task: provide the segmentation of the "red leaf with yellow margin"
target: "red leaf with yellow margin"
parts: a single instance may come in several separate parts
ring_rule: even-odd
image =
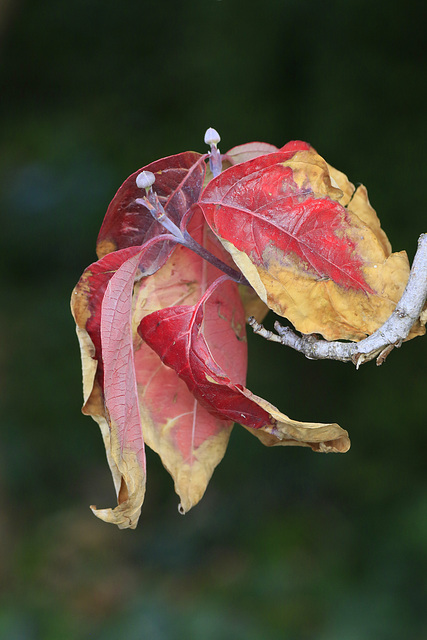
[[[235,325],[245,321],[241,312],[232,302],[234,284],[225,275],[212,284],[200,300],[194,305],[181,305],[162,309],[142,318],[138,331],[144,340],[161,358],[166,365],[174,369],[200,403],[215,417],[236,421],[246,427],[268,445],[295,445],[308,446],[317,451],[346,452],[350,445],[347,432],[335,424],[304,423],[292,420],[261,398],[257,397],[244,387],[242,377],[236,374],[236,355],[240,347],[238,335],[235,331]]]
[[[400,297],[408,279],[409,267],[405,252],[388,255],[383,232],[379,233],[372,215],[364,219],[339,203],[344,191],[332,185],[328,164],[309,145],[298,141],[286,144],[283,151],[262,156],[230,168],[211,181],[194,207],[201,208],[208,223],[263,301],[278,314],[287,317],[302,333],[321,333],[327,340],[340,339],[360,340],[379,327],[389,316]]]
[[[86,269],[73,292],[71,303],[73,314],[76,322],[82,357],[84,399],[83,412],[93,417],[100,426],[118,498],[118,506],[114,509],[93,510],[97,516],[122,528],[135,528],[140,512],[145,490],[145,456],[138,405],[133,355],[133,341],[131,320],[133,287],[136,275],[144,270],[151,271],[150,250],[154,245],[163,243],[163,238],[156,237],[142,247],[132,247],[109,254]]]

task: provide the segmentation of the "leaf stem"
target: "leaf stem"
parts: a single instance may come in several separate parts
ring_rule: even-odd
[[[186,229],[183,234],[185,241],[180,243],[182,244],[190,249],[220,270],[237,283],[247,286],[251,286],[243,274],[228,265],[215,256],[194,240]]]
[[[237,283],[242,285],[251,286],[242,273],[231,267],[215,256],[193,239],[187,230],[182,231],[168,216],[158,198],[157,194],[150,188],[145,197],[135,199],[136,203],[145,207],[149,210],[154,219],[160,223],[174,238],[176,242],[190,249],[204,259],[216,267]]]
[[[138,204],[148,208],[153,218],[161,224],[167,231],[173,235],[177,242],[181,243],[185,243],[184,235],[179,228],[167,215],[156,194],[150,187],[146,196],[142,198],[138,198],[134,201]]]

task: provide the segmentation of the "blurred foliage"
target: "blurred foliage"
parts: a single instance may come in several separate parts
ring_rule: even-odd
[[[70,291],[85,267],[95,258],[94,242],[108,202],[127,175],[155,158],[188,149],[203,150],[203,134],[208,125],[220,130],[223,150],[256,139],[280,145],[294,138],[306,139],[332,164],[346,172],[354,182],[364,182],[396,251],[405,248],[412,258],[418,235],[425,230],[426,57],[424,4],[420,2],[280,0],[188,0],[58,1],[10,0],[0,5],[0,167],[1,255],[0,360],[1,436],[0,459],[0,637],[10,640],[133,639],[167,640],[190,639],[394,640],[426,638],[427,507],[425,401],[427,341],[418,338],[392,354],[381,370],[370,364],[358,371],[339,363],[307,361],[301,356],[249,335],[251,362],[248,386],[296,419],[337,421],[349,430],[354,444],[346,456],[322,456],[294,448],[267,450],[236,425],[227,455],[215,473],[203,502],[184,518],[179,515],[171,481],[153,453],[148,458],[148,494],[137,531],[119,531],[95,519],[86,505],[111,506],[115,496],[96,424],[80,415],[81,393],[79,353],[68,306]]]

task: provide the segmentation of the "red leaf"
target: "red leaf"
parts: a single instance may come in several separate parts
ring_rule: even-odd
[[[143,318],[137,330],[145,342],[158,353],[165,364],[173,368],[186,383],[189,389],[210,412],[218,417],[240,422],[241,412],[239,405],[242,401],[241,393],[224,373],[223,367],[212,358],[211,350],[214,350],[218,361],[224,364],[225,368],[234,372],[237,384],[244,385],[245,371],[241,366],[241,354],[244,348],[242,331],[244,327],[245,319],[241,308],[234,309],[228,302],[235,299],[235,284],[224,276],[214,282],[195,306],[181,305],[162,309]],[[227,394],[226,408],[219,403],[216,394],[216,388],[208,379],[220,377],[224,386],[221,398]],[[211,344],[207,343],[205,333],[212,337]]]
[[[293,155],[300,151],[306,151],[313,150],[313,147],[308,143],[298,140],[290,141],[278,150],[278,151],[288,153]]]
[[[194,152],[185,152],[179,154],[163,158],[140,169],[127,178],[117,192],[109,206],[99,233],[97,243],[97,253],[100,258],[110,252],[132,246],[141,245],[157,235],[166,233],[161,224],[155,221],[147,208],[134,201],[146,194],[136,184],[136,178],[142,170],[151,171],[156,178],[153,188],[157,194],[168,216],[178,227],[184,213],[198,198],[202,189],[205,172],[205,156]],[[166,260],[173,245],[166,243],[153,248],[152,261],[158,260],[159,268]]]
[[[165,364],[174,369],[200,403],[213,415],[238,422],[248,428],[263,431],[264,441],[268,444],[301,444],[317,450],[346,451],[349,445],[347,434],[336,425],[305,424],[293,421],[270,405],[244,388],[244,376],[235,368],[241,346],[239,335],[236,331],[236,326],[240,326],[242,319],[229,303],[234,284],[224,276],[213,283],[195,306],[183,305],[162,309],[143,318],[138,329],[145,342],[157,353]]]
[[[328,340],[344,339],[359,340],[374,332],[390,315],[401,295],[408,279],[409,267],[405,252],[390,254],[389,244],[364,191],[351,195],[351,185],[344,176],[332,168],[306,143],[295,142],[285,146],[286,152],[272,153],[230,168],[211,181],[193,209],[201,208],[208,222],[261,299],[278,314],[287,317],[301,333],[320,333]]]
[[[295,254],[303,263],[305,272],[318,279],[328,278],[343,286],[372,291],[365,281],[361,272],[361,260],[353,254],[354,244],[340,233],[345,222],[346,210],[338,203],[328,198],[317,198],[309,184],[299,185],[294,181],[292,168],[283,165],[289,158],[288,154],[273,153],[230,168],[209,183],[196,206],[201,207],[208,223],[219,237],[232,243],[240,251],[244,252],[256,264],[268,263],[272,249],[281,252],[283,256]]]

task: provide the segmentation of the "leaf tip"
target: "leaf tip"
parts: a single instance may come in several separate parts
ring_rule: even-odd
[[[94,515],[105,522],[115,524],[120,529],[135,529],[138,523],[141,511],[141,508],[134,509],[130,509],[128,504],[124,508],[120,505],[113,509],[112,508],[98,509],[93,504],[89,507]]]

